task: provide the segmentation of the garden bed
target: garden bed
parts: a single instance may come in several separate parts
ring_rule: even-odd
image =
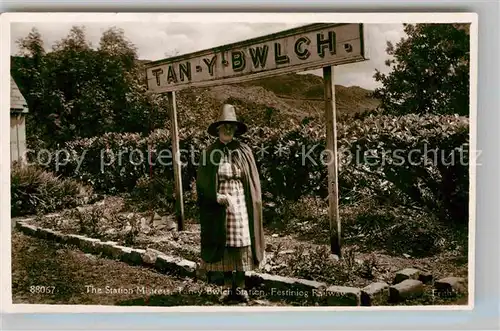
[[[450,251],[424,258],[413,258],[409,256],[391,256],[381,251],[363,252],[356,245],[350,244],[343,247],[343,257],[340,261],[330,253],[328,245],[318,244],[303,240],[303,233],[285,233],[267,229],[265,234],[266,250],[266,263],[259,272],[288,277],[295,277],[344,286],[363,287],[373,282],[382,281],[392,283],[395,272],[404,268],[413,267],[431,272],[436,277],[444,277],[451,275],[467,278],[467,257]],[[109,198],[92,206],[81,207],[56,214],[34,217],[27,223],[59,231],[68,234],[79,234],[103,240],[110,240],[126,246],[145,249],[150,247],[166,254],[180,256],[191,261],[200,262],[200,225],[190,219],[186,220],[184,231],[177,232],[173,216],[153,214],[148,212],[138,213],[126,212],[122,198]]]

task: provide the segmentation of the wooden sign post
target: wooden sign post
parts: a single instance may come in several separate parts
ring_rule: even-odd
[[[334,66],[368,60],[364,43],[365,37],[362,23],[335,24],[331,23],[319,23],[304,26],[268,35],[201,51],[148,63],[146,67],[146,74],[149,91],[157,93],[168,93],[171,113],[172,133],[172,141],[176,195],[176,212],[179,230],[183,229],[184,216],[178,134],[175,99],[175,91],[189,87],[204,87],[237,83],[294,72],[305,71],[323,68],[323,73],[325,88],[325,115],[327,123],[328,177],[329,207],[331,247],[332,253],[341,256],[341,225],[338,204],[338,165],[336,135],[335,92],[333,73]]]
[[[183,194],[181,174],[181,165],[179,145],[178,127],[176,105],[175,92],[171,91],[167,94],[169,105],[169,110],[171,125],[172,154],[173,156],[173,166],[175,182],[176,202],[176,218],[178,226],[178,231],[184,231],[184,211]]]
[[[338,196],[338,168],[337,145],[336,122],[336,109],[335,96],[334,73],[334,67],[328,66],[323,68],[324,89],[325,109],[326,131],[326,145],[329,157],[327,162],[328,176],[329,210],[330,234],[331,252],[341,257],[341,225],[339,213]]]

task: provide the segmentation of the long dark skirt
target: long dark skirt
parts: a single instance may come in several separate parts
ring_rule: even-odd
[[[253,258],[251,246],[246,246],[244,247],[226,247],[223,258],[219,261],[214,263],[207,263],[202,260],[201,267],[209,276],[209,278],[217,274],[222,274],[224,278],[224,285],[233,285],[242,286],[244,283],[244,275],[245,271],[251,271],[259,268],[262,264],[255,264]]]

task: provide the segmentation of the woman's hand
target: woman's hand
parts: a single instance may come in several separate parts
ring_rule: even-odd
[[[227,206],[228,206],[229,202],[228,196],[223,194],[217,194],[217,202],[222,205]]]
[[[235,199],[233,196],[221,194],[218,194],[217,197],[217,202],[222,205],[226,206],[230,212],[235,213],[236,200]]]
[[[234,214],[236,211],[236,198],[232,196],[228,195],[228,210],[232,213]]]

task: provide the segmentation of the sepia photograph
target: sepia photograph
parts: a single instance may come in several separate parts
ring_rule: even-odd
[[[475,170],[480,153],[475,150],[476,101],[477,18],[474,14],[394,15],[369,14],[344,16],[276,15],[276,20],[236,14],[137,14],[133,15],[40,13],[9,21],[11,40],[2,44],[10,53],[10,94],[2,94],[10,105],[10,180],[10,230],[0,233],[10,246],[10,270],[1,270],[10,283],[9,304],[62,307],[142,307],[297,308],[424,307],[472,309],[474,272]]]

